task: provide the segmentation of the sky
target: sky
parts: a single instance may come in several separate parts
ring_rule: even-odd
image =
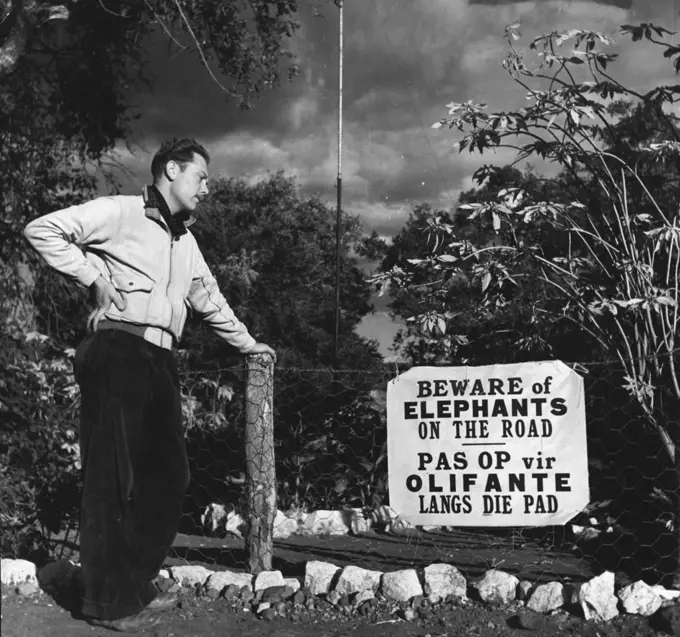
[[[669,62],[651,47],[616,34],[619,25],[651,22],[672,30],[676,27],[679,0],[632,0],[629,10],[620,6],[625,1],[541,0],[518,2],[500,0],[345,0],[344,18],[343,179],[343,209],[359,217],[367,234],[375,230],[388,241],[401,229],[414,205],[424,202],[449,210],[455,205],[460,192],[473,187],[472,174],[482,163],[507,163],[513,156],[459,154],[454,145],[458,138],[453,131],[432,129],[432,124],[446,115],[448,102],[486,102],[493,111],[522,106],[524,95],[500,65],[508,47],[503,35],[504,27],[519,18],[523,39],[517,44],[524,49],[531,39],[547,31],[586,27],[617,37],[613,50],[621,56],[611,69],[624,84],[643,90],[660,83],[678,82]],[[236,176],[255,181],[279,170],[295,176],[304,195],[319,195],[335,207],[338,140],[338,9],[327,5],[319,18],[306,11],[300,14],[301,27],[290,44],[300,66],[300,76],[260,98],[249,112],[231,106],[195,55],[170,53],[166,46],[155,46],[149,53],[150,70],[156,78],[153,89],[133,96],[139,116],[129,140],[133,152],[118,148],[118,158],[131,171],[123,187],[124,192],[136,192],[149,178],[150,158],[161,140],[174,136],[193,136],[209,148],[212,176]],[[387,361],[395,357],[390,347],[399,325],[389,317],[385,298],[374,298],[375,311],[357,329],[362,336],[377,339]],[[362,264],[369,274],[373,264]]]

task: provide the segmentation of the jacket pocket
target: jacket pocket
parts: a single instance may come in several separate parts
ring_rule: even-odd
[[[138,274],[115,274],[110,278],[113,285],[117,290],[125,292],[151,292],[154,286],[154,281],[145,276]]]
[[[116,273],[111,276],[111,283],[121,294],[125,298],[126,308],[120,312],[113,303],[106,313],[109,318],[126,320],[138,323],[147,323],[152,312],[154,281],[145,275],[134,272]]]

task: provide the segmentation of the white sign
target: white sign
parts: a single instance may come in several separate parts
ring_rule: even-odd
[[[564,524],[589,503],[589,493],[584,391],[582,377],[561,362],[549,361],[474,367],[416,367],[390,381],[387,388],[387,424],[390,507],[414,525],[490,526],[540,526]]]

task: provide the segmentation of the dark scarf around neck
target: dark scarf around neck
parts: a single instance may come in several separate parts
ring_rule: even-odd
[[[151,185],[146,187],[147,197],[145,203],[145,208],[154,208],[158,210],[170,230],[173,239],[177,239],[182,235],[187,234],[186,222],[191,219],[191,213],[187,211],[182,211],[173,215],[170,211],[169,207],[163,196],[155,185]]]

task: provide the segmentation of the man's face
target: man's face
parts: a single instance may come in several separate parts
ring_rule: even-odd
[[[170,192],[173,200],[171,204],[171,212],[188,211],[194,211],[201,199],[208,195],[207,181],[208,177],[208,167],[204,158],[200,155],[194,153],[192,161],[184,165],[183,169],[173,161],[168,164],[168,171],[173,177],[170,184]]]

